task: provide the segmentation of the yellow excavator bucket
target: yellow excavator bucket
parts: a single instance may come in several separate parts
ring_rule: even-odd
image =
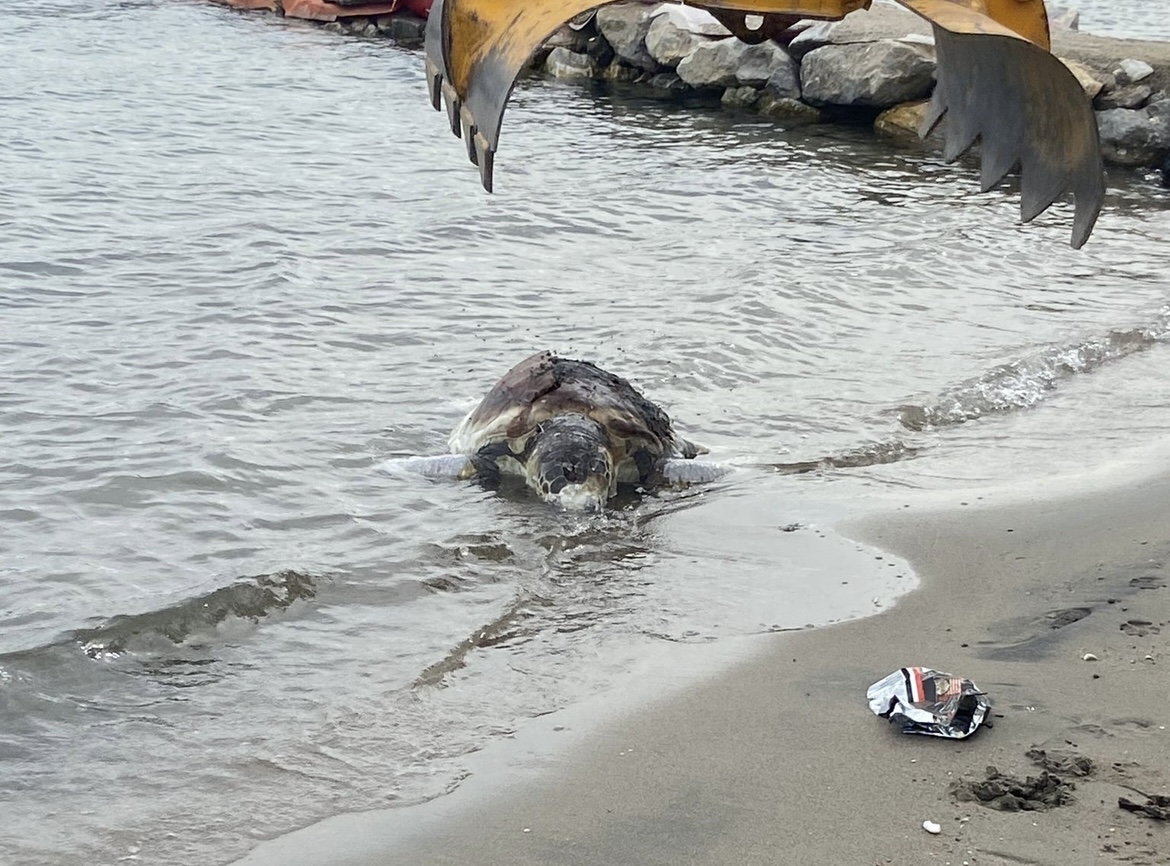
[[[1049,31],[1043,0],[897,0],[932,25],[937,56],[936,85],[922,135],[926,135],[946,115],[944,155],[950,162],[981,142],[983,190],[988,191],[1018,164],[1021,177],[1021,218],[1028,223],[1070,188],[1076,202],[1071,244],[1078,249],[1090,235],[1105,196],[1098,132],[1090,101],[1072,72],[1049,52]],[[592,0],[435,0],[429,14],[426,36],[426,73],[432,104],[439,110],[445,103],[453,133],[465,139],[469,159],[478,166],[484,189],[492,191],[494,160],[503,114],[516,78],[531,56],[558,28],[577,15],[605,4]],[[744,41],[762,41],[803,19],[835,20],[870,5],[871,0],[703,0],[686,4],[707,10]],[[745,15],[763,18],[748,26]]]

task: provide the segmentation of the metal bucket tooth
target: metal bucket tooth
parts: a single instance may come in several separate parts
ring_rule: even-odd
[[[1103,203],[1104,183],[1097,126],[1090,103],[1077,79],[1058,59],[1034,43],[1010,35],[956,32],[934,26],[937,63],[937,82],[924,130],[928,130],[939,117],[946,114],[944,156],[949,162],[965,152],[977,138],[982,142],[981,186],[987,191],[1017,164],[1020,168],[1020,220],[1028,223],[1070,189],[1076,204],[1070,244],[1077,249],[1086,241]]]
[[[493,190],[494,150],[484,135],[477,131],[474,136],[474,143],[476,154],[475,162],[479,166],[481,182],[485,190],[490,194]]]
[[[468,157],[473,164],[478,165],[477,150],[475,139],[478,131],[472,113],[465,103],[460,109],[460,118],[462,130],[462,137],[465,141]]]
[[[462,131],[460,116],[461,101],[455,89],[447,80],[441,82],[442,99],[446,106],[448,119],[451,131],[457,137],[461,137]]]
[[[975,126],[971,125],[972,114],[959,114],[951,112],[946,126],[943,158],[945,162],[950,163],[955,161],[970,150],[980,136],[980,130]]]
[[[1020,209],[1022,222],[1026,223],[1031,221],[1057,200],[1068,186],[1068,178],[1061,170],[1046,166],[1028,166],[1028,170],[1021,171],[1021,196]]]
[[[443,24],[446,0],[432,0],[431,8],[425,25],[424,48],[426,81],[432,105],[436,111],[441,109],[441,85],[449,76],[443,49]]]
[[[940,90],[936,88],[927,107],[926,113],[918,132],[920,138],[924,139],[934,130],[945,115],[947,110],[947,104],[943,98]]]
[[[425,60],[425,70],[426,82],[430,99],[432,106],[435,110],[441,110],[442,106],[442,86],[444,79],[442,73],[429,56]]]
[[[1006,175],[1019,165],[1019,156],[1021,149],[1018,142],[990,138],[982,143],[981,152],[981,191],[986,193],[1000,183]]]

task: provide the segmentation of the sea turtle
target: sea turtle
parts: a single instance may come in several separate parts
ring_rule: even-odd
[[[678,436],[668,415],[625,380],[587,361],[564,359],[547,350],[525,359],[506,373],[449,435],[450,455],[395,460],[395,466],[432,476],[477,477],[491,484],[502,474],[521,476],[545,500],[569,510],[599,511],[622,482],[649,488],[714,480],[724,472],[719,467],[692,459],[706,450]]]

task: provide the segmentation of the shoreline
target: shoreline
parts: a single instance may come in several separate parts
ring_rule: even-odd
[[[530,720],[514,742],[491,747],[462,788],[421,805],[335,818],[261,846],[240,863],[457,863],[761,863],[1046,864],[1165,863],[1170,849],[1170,823],[1121,810],[1117,799],[1170,794],[1170,574],[1170,475],[1103,492],[997,504],[996,494],[973,506],[882,507],[879,513],[844,527],[847,535],[909,559],[922,584],[886,612],[840,624],[761,639],[729,669],[651,704],[606,718],[587,707]],[[888,672],[914,663],[969,676],[992,696],[994,725],[961,742],[901,735],[865,708],[865,688]],[[1074,785],[1071,803],[1043,811],[1006,812],[954,799],[952,784],[984,781],[988,765],[1020,779],[1042,773],[1027,753],[1035,747],[1048,751],[1054,775]],[[1083,777],[1061,772],[1075,758],[1089,758],[1094,769]],[[921,829],[928,820],[942,825],[938,836]]]

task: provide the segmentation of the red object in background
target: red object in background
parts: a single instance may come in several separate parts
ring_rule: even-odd
[[[285,17],[330,22],[343,18],[387,15],[398,11],[401,4],[399,0],[392,0],[386,3],[368,4],[357,6],[341,6],[322,0],[283,0],[282,6]]]
[[[355,6],[342,6],[323,0],[285,0],[280,4],[286,17],[329,22],[344,18],[381,16],[406,11],[424,19],[428,16],[433,0],[392,0],[380,3],[371,3]],[[278,11],[277,0],[211,0],[216,3],[243,10],[261,10]]]

